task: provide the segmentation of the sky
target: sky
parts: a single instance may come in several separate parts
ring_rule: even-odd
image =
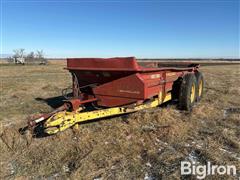
[[[237,0],[203,0],[155,0],[103,1],[88,1],[66,0],[62,1],[52,0],[1,0],[1,54],[11,54],[13,49],[24,48],[26,52],[35,51],[42,48],[46,57],[103,57],[134,56],[138,58],[240,58],[239,31],[239,14],[240,2]]]

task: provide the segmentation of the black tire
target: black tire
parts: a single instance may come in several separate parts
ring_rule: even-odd
[[[196,100],[198,103],[201,99],[203,95],[204,84],[204,80],[203,76],[201,72],[197,72],[195,73],[197,86],[195,87],[197,87],[196,90]]]
[[[179,97],[179,107],[181,110],[185,110],[189,111],[193,109],[192,108],[196,100],[196,78],[194,74],[189,74],[191,73],[184,75],[182,81],[180,88]]]
[[[177,100],[178,102],[179,98],[179,92],[182,80],[182,78],[180,78],[175,81],[174,82],[172,86],[171,97],[172,95],[172,100]]]

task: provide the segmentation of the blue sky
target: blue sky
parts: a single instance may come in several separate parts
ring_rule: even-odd
[[[39,1],[30,0],[20,1],[2,0],[1,15],[1,29],[2,33],[1,42],[3,54],[12,53],[12,50],[18,48],[25,48],[27,52],[42,48],[48,57],[100,57],[123,56],[135,56],[139,58],[217,58],[221,57],[226,58],[239,58],[239,0],[227,0],[223,1],[217,0],[210,0],[160,1],[81,1],[74,0],[68,1]]]

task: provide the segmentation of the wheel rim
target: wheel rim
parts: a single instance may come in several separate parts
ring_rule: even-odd
[[[201,97],[202,93],[203,86],[203,82],[202,79],[199,83],[199,93],[198,91],[199,97]]]
[[[192,104],[194,102],[195,94],[195,84],[193,84],[191,88],[191,93],[190,98]]]

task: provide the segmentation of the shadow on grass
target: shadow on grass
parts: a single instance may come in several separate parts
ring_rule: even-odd
[[[30,132],[32,137],[35,138],[44,138],[50,136],[50,135],[44,132],[44,128],[43,123],[38,124],[36,127],[29,128],[28,126],[23,127],[18,129],[18,131],[21,135],[28,134],[26,133]]]
[[[40,123],[40,124],[36,126],[33,130],[32,135],[33,133],[33,138],[43,138],[51,136],[51,135],[48,134],[44,132],[44,127],[43,123]]]
[[[39,97],[34,99],[37,101],[43,102],[45,103],[51,107],[55,109],[59,107],[64,104],[64,100],[68,100],[63,96],[55,96],[57,97],[44,98],[46,99],[42,98]]]

